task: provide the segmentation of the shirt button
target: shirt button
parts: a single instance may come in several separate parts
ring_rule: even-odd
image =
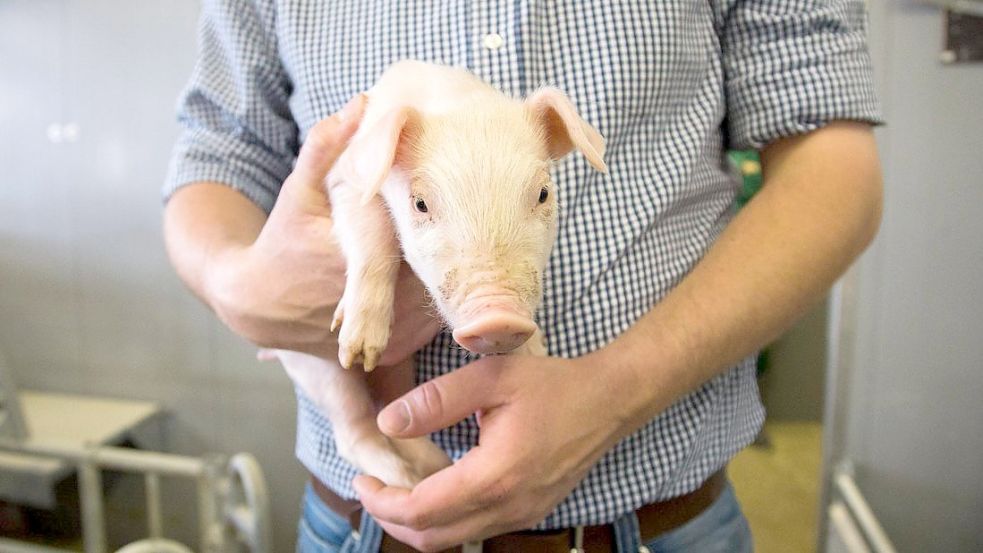
[[[496,50],[500,48],[504,45],[504,38],[500,34],[496,33],[489,33],[483,37],[483,44],[487,49],[492,50]]]

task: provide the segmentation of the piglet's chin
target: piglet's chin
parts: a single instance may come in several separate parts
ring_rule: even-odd
[[[537,328],[535,322],[528,317],[508,308],[502,307],[489,307],[482,310],[464,324],[454,330],[453,337],[456,342],[469,351],[480,354],[491,354],[506,353],[515,349],[522,345],[530,338]]]

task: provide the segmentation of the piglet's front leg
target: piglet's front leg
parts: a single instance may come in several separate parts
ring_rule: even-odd
[[[339,341],[339,362],[347,369],[360,362],[366,371],[374,370],[388,343],[393,316],[394,291],[401,261],[401,253],[390,216],[380,197],[373,198],[366,206],[361,204],[360,195],[347,183],[338,183],[330,189],[333,215],[335,219],[334,232],[345,254],[347,267],[345,291],[335,313],[332,330],[340,326]]]

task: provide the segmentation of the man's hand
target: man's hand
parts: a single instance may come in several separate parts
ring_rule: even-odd
[[[331,212],[324,179],[357,127],[364,107],[364,97],[359,95],[340,112],[316,124],[309,133],[292,173],[284,182],[272,212],[265,221],[261,210],[233,188],[217,183],[197,183],[181,188],[167,205],[165,232],[169,253],[181,277],[233,331],[260,346],[299,351],[330,359],[337,357],[337,342],[329,329],[332,316],[343,291],[345,279],[344,256],[333,238]],[[383,363],[391,364],[407,356],[431,339],[440,325],[430,316],[422,285],[405,266],[397,285],[396,326]]]
[[[258,236],[252,243],[228,247],[212,257],[205,273],[205,296],[221,320],[235,332],[260,346],[300,351],[330,358],[338,347],[329,329],[330,320],[344,287],[344,258],[333,238],[331,212],[324,183],[326,175],[357,128],[364,101],[356,98],[342,113],[325,119],[312,128],[302,148],[293,172],[283,184],[274,207]]]
[[[411,490],[389,487],[371,476],[357,476],[354,483],[363,505],[392,537],[425,551],[437,550],[467,541],[530,527],[539,522],[576,486],[594,464],[626,431],[627,414],[618,409],[617,393],[623,385],[609,377],[596,355],[570,359],[521,356],[496,356],[483,359],[421,385],[384,409],[378,417],[380,428],[390,436],[403,438],[422,436],[455,423],[476,412],[481,431],[479,444],[453,465],[430,476]]]

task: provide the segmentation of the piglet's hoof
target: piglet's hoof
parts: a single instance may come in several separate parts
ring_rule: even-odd
[[[379,312],[364,308],[360,309],[356,302],[348,302],[343,298],[336,310],[332,328],[342,327],[339,334],[339,361],[344,368],[349,369],[360,363],[367,373],[375,369],[388,343],[392,316],[391,305]]]

